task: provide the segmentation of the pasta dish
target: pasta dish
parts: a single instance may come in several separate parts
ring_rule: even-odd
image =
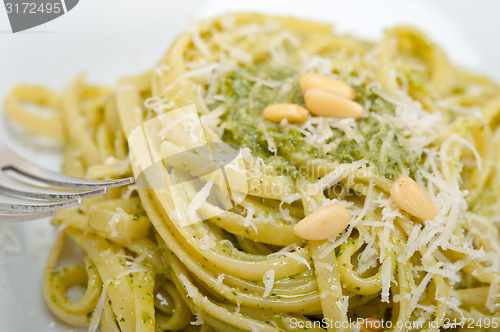
[[[41,86],[16,86],[6,98],[6,113],[32,133],[48,136],[65,143],[63,173],[96,180],[135,176],[136,184],[110,190],[106,195],[85,200],[81,206],[58,212],[52,223],[59,228],[43,277],[43,293],[47,306],[58,319],[70,325],[105,331],[395,331],[455,329],[498,330],[500,322],[500,85],[487,78],[469,72],[450,63],[442,49],[416,29],[402,25],[388,30],[377,44],[332,32],[331,25],[297,19],[244,13],[229,14],[197,23],[179,36],[151,72],[120,78],[114,87],[91,85],[80,75],[60,94]],[[62,268],[57,262],[67,240],[76,243],[86,253],[82,262]],[[75,302],[66,298],[66,289],[81,284],[86,292]],[[50,109],[50,115],[28,111],[23,104],[32,103]]]

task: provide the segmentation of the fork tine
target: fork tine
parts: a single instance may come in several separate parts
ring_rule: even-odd
[[[39,201],[28,200],[0,194],[0,210],[11,212],[31,213],[42,212],[61,209],[78,205],[80,204],[80,199],[59,202]]]
[[[48,184],[65,188],[81,190],[88,190],[98,188],[109,188],[116,187],[133,183],[136,180],[132,177],[123,179],[106,181],[98,180],[90,181],[61,174],[35,166],[36,165],[24,162],[7,167],[8,169],[30,178],[41,181]]]
[[[1,212],[0,210],[0,222],[14,222],[27,221],[39,219],[48,217],[52,217],[55,215],[55,211],[50,211],[34,213],[17,213]]]
[[[56,190],[56,188],[50,188],[38,187],[12,178],[0,171],[0,193],[4,193],[10,196],[14,196],[24,198],[29,198],[37,200],[53,200],[57,201],[75,199],[81,199],[100,195],[106,193],[106,188],[100,188],[88,191],[80,192],[82,191],[68,191]]]

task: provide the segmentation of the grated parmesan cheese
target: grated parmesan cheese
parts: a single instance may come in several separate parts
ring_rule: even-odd
[[[390,288],[392,279],[394,277],[392,273],[392,266],[389,264],[383,264],[382,266],[381,281],[382,283],[381,300],[383,302],[389,303]]]
[[[206,235],[199,239],[203,243],[200,245],[200,249],[203,250],[212,249],[216,247],[216,241],[212,239],[207,235]]]
[[[97,331],[97,330],[105,304],[105,300],[107,296],[107,288],[112,281],[112,279],[107,279],[103,284],[101,294],[97,302],[94,310],[92,316],[89,326],[88,330],[89,332],[93,332]]]
[[[219,274],[218,273],[217,284],[221,285],[223,282],[225,275],[226,274],[221,273],[223,274]]]
[[[265,287],[265,290],[263,296],[265,298],[269,296],[274,286],[275,271],[273,270],[269,270],[264,274],[263,279],[263,283]]]
[[[296,244],[292,244],[292,245],[287,246],[276,252],[268,255],[266,256],[269,258],[284,256],[289,257],[307,266],[310,271],[311,267],[308,261],[303,257],[302,257],[295,253],[291,252],[293,250],[301,250]]]
[[[200,191],[195,194],[188,206],[186,210],[186,216],[189,221],[189,222],[193,223],[197,221],[196,212],[203,204],[206,201],[210,194],[211,189],[213,185],[213,181],[207,181],[204,185],[200,190]]]
[[[245,209],[246,214],[243,225],[247,228],[251,226],[257,234],[258,232],[258,230],[256,226],[253,221],[254,221],[254,216],[256,212],[256,211],[255,207],[251,206],[246,206]]]

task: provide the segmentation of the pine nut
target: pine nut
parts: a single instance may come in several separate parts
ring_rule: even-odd
[[[336,79],[323,75],[316,74],[310,73],[306,73],[301,76],[299,82],[300,89],[304,93],[310,89],[317,89],[337,95],[337,96],[353,100],[355,98],[356,94],[355,90],[348,84]]]
[[[290,122],[302,122],[307,120],[309,116],[309,112],[304,108],[299,105],[293,104],[273,104],[266,107],[263,112],[264,118],[271,121],[279,123],[284,119],[288,120]]]
[[[375,318],[365,318],[360,324],[360,332],[378,332],[383,330],[382,323],[379,319]]]
[[[395,181],[390,190],[391,197],[401,209],[418,218],[424,220],[431,220],[436,217],[437,213],[432,201],[423,188],[412,179],[404,175]]]
[[[364,109],[360,104],[351,100],[317,89],[310,89],[305,92],[304,96],[306,108],[312,113],[319,116],[342,118],[359,118],[363,115]]]
[[[294,228],[294,233],[303,239],[308,240],[321,240],[330,238],[339,234],[346,229],[350,219],[349,211],[343,206],[339,204],[332,204],[323,207],[315,211],[296,224]]]

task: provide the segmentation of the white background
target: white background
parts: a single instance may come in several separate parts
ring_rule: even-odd
[[[44,84],[60,91],[77,73],[86,72],[89,80],[96,83],[113,84],[120,75],[138,73],[154,65],[166,50],[172,39],[192,21],[227,11],[247,10],[305,17],[334,23],[337,31],[353,33],[373,40],[380,38],[384,28],[403,23],[417,26],[442,45],[454,62],[473,70],[479,71],[500,80],[500,37],[499,2],[494,0],[467,1],[447,0],[411,0],[299,1],[254,0],[246,1],[216,0],[212,1],[194,0],[175,1],[169,0],[82,0],[75,8],[62,17],[24,32],[12,34],[4,8],[0,5],[0,100],[13,85],[21,83]],[[0,225],[14,230],[21,241],[20,253],[7,253],[8,265],[0,265],[0,332],[46,331],[79,331],[56,321],[46,309],[41,298],[41,276],[45,258],[53,237],[53,228],[45,221],[37,221],[16,225]],[[7,123],[2,114],[0,118],[0,140],[5,141],[15,150],[39,164],[54,169],[58,168],[60,147],[48,141],[26,136],[20,129]],[[13,243],[0,241],[0,260],[2,251]]]

